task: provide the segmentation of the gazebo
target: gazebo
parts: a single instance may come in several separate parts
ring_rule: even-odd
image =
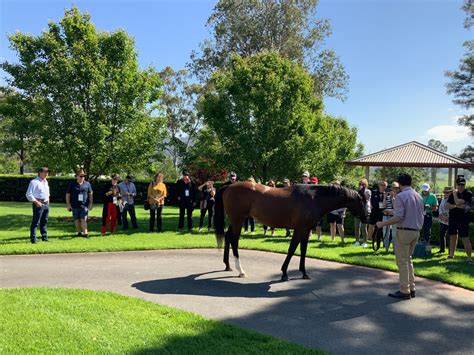
[[[468,162],[448,154],[436,150],[418,142],[414,141],[411,142],[360,157],[346,162],[347,165],[365,166],[365,177],[369,180],[369,171],[370,167],[409,167],[432,168],[449,168],[448,183],[451,187],[453,182],[453,170],[456,177],[459,168],[468,169],[474,168],[474,164]]]

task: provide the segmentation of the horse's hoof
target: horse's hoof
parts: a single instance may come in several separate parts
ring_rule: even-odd
[[[247,274],[245,273],[241,273],[240,275],[239,273],[239,278],[247,278]]]
[[[305,274],[304,274],[302,278],[304,279],[308,279],[309,280],[310,279],[309,275]]]
[[[289,279],[287,275],[283,275],[281,278],[281,281],[288,281]]]
[[[229,267],[227,267],[226,266],[225,271],[233,271],[233,269]]]

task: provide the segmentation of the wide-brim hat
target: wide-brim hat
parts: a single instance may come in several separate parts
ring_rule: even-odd
[[[450,192],[454,191],[453,190],[453,188],[449,186],[446,186],[443,191],[443,193]]]

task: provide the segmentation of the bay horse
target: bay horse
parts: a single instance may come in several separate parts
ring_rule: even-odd
[[[247,277],[241,265],[238,250],[238,245],[242,226],[246,217],[251,216],[263,224],[275,228],[289,228],[294,230],[286,258],[281,268],[283,282],[288,280],[287,269],[292,256],[300,243],[301,256],[299,269],[303,274],[303,279],[309,279],[305,266],[305,260],[310,231],[315,228],[319,220],[327,213],[338,208],[347,207],[353,216],[360,218],[363,224],[367,222],[367,213],[365,196],[354,190],[339,186],[329,185],[295,185],[283,188],[275,188],[252,182],[240,182],[223,186],[217,193],[215,197],[215,210],[214,223],[218,247],[222,247],[224,241],[224,255],[223,260],[227,271],[232,271],[229,262],[229,248],[232,247],[236,267],[239,272],[239,277]],[[226,233],[224,233],[226,213],[230,221],[230,225]]]

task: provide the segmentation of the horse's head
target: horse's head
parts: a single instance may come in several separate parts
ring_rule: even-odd
[[[347,206],[353,216],[359,218],[362,223],[367,223],[368,217],[368,205],[367,200],[365,194],[361,191],[357,192],[353,190],[353,193]]]

